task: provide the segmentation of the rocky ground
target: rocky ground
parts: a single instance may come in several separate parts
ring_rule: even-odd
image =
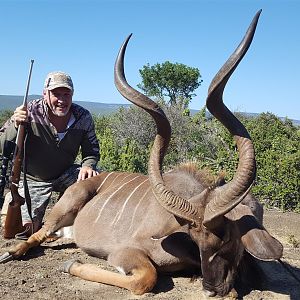
[[[141,296],[134,296],[128,291],[123,289],[92,282],[88,282],[61,272],[59,269],[63,262],[72,258],[76,258],[84,262],[94,263],[106,267],[106,262],[89,256],[76,247],[72,240],[62,239],[51,243],[45,244],[29,252],[21,260],[8,262],[0,265],[0,299],[4,300],[19,299],[33,300],[42,299],[80,299],[85,300],[96,299],[141,299],[145,298],[181,300],[207,299],[201,291],[201,277],[193,280],[190,275],[178,274],[171,276],[161,275],[157,285],[152,292]],[[300,215],[293,213],[285,213],[274,211],[266,211],[264,224],[271,234],[284,244],[284,252],[282,260],[288,269],[284,268],[279,262],[260,262],[259,267],[261,278],[261,288],[239,289],[240,299],[300,299],[300,283],[294,279],[288,270],[292,271],[300,280]],[[0,236],[0,254],[4,253],[12,245],[18,241],[12,240],[4,240]]]

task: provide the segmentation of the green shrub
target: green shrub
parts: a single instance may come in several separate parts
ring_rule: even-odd
[[[291,210],[300,212],[300,148],[300,130],[288,120],[281,120],[273,114],[267,113],[254,118],[248,118],[238,115],[251,135],[255,147],[257,164],[257,176],[252,191],[266,207],[276,207],[282,210]],[[164,169],[168,169],[188,160],[196,161],[201,168],[207,167],[215,173],[225,172],[225,180],[230,180],[235,173],[238,162],[238,155],[236,145],[228,131],[215,119],[207,116],[204,108],[193,117],[186,116],[183,111],[174,106],[163,106],[173,130],[169,148],[164,161]],[[149,153],[155,134],[155,126],[148,114],[137,108],[133,107],[129,109],[122,109],[116,114],[106,119],[96,120],[96,130],[101,146],[101,152],[100,167],[109,171],[116,170],[124,171],[147,173],[147,165],[149,157]]]

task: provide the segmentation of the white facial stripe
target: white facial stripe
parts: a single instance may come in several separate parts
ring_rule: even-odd
[[[162,240],[163,239],[167,237],[167,234],[166,236],[158,237],[160,238],[151,237],[150,239],[154,241]]]
[[[116,266],[116,270],[120,273],[124,275],[126,275],[126,274],[123,268],[119,266]]]
[[[211,256],[209,257],[208,261],[209,263],[212,262],[213,258],[214,259],[218,252],[215,253]]]

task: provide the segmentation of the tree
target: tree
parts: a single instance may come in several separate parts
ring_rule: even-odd
[[[176,63],[167,62],[160,64],[158,63],[152,66],[148,64],[143,66],[139,71],[142,77],[142,83],[137,85],[148,97],[154,96],[160,99],[164,99],[164,95],[168,97],[169,105],[180,104],[182,108],[187,108],[192,97],[197,95],[193,93],[202,83],[201,77],[199,69],[186,66],[187,65]]]

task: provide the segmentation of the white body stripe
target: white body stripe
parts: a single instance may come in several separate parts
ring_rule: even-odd
[[[135,177],[127,182],[124,183],[107,198],[107,199],[100,210],[98,216],[95,220],[94,223],[97,223],[100,217],[102,212],[107,204],[116,193],[120,190],[127,184],[133,181],[137,178],[139,177],[139,175]],[[127,175],[126,178],[128,177]]]
[[[127,198],[124,203],[122,207],[121,211],[119,211],[117,215],[115,217],[112,224],[113,226],[118,222],[121,217],[128,202],[132,196],[140,186],[144,184],[148,179],[147,179],[142,182],[135,188],[134,189]]]
[[[115,173],[113,172],[110,173],[109,172],[102,182],[98,188],[97,187],[96,193],[98,193],[103,185],[109,177],[113,174]]]
[[[106,189],[108,189],[112,184],[113,186],[113,184],[117,178],[123,175],[121,172],[120,174],[119,174],[114,178],[110,184]],[[91,209],[97,204],[99,203],[96,200],[92,206],[91,204],[91,208],[90,206],[88,213],[89,214],[90,209]],[[116,172],[112,172],[108,174],[104,180],[104,181],[110,176]],[[102,183],[97,190],[97,194],[98,193],[104,182],[102,182]],[[127,178],[128,174],[127,176],[124,178]]]
[[[131,224],[129,228],[129,230],[132,228],[134,219],[139,206],[140,206],[140,205],[145,198],[145,197],[151,188],[149,185],[149,188],[148,188],[140,199],[139,203],[136,206],[132,217]]]

